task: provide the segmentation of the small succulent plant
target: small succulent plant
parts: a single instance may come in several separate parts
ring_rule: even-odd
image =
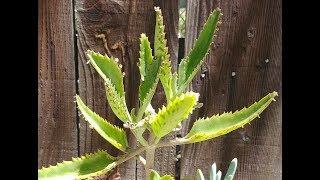
[[[231,162],[228,168],[226,175],[224,176],[224,180],[232,180],[234,177],[236,171],[237,165],[237,158],[234,158]],[[219,169],[217,172],[217,168],[215,162],[211,167],[210,172],[209,170],[210,174],[209,180],[220,180],[222,176],[222,173]],[[197,171],[196,180],[205,180],[204,176],[201,170],[199,168]]]
[[[94,129],[107,141],[123,153],[117,157],[110,156],[106,150],[100,150],[94,153],[75,158],[70,161],[65,161],[54,166],[43,168],[38,171],[38,178],[43,180],[48,179],[52,180],[57,179],[90,179],[97,176],[105,175],[117,166],[133,158],[137,158],[144,165],[147,179],[158,180],[168,180],[173,179],[170,175],[160,176],[156,171],[152,170],[154,161],[154,153],[156,148],[200,142],[224,135],[249,123],[259,115],[274,99],[277,94],[276,92],[269,93],[259,101],[254,103],[250,106],[234,112],[227,112],[209,117],[199,118],[186,136],[166,141],[161,139],[172,132],[184,120],[188,118],[194,109],[200,106],[198,100],[200,94],[190,91],[186,93],[186,89],[200,68],[204,58],[208,52],[218,26],[221,13],[221,9],[215,9],[209,16],[193,48],[190,52],[180,63],[177,72],[172,72],[171,64],[166,43],[162,14],[160,8],[155,8],[156,16],[156,20],[154,42],[154,51],[152,52],[148,38],[145,34],[141,34],[140,41],[140,49],[139,68],[141,77],[139,89],[139,105],[129,111],[126,104],[124,87],[123,82],[124,75],[121,69],[122,65],[118,63],[117,58],[111,57],[89,50],[87,52],[89,62],[98,73],[104,81],[105,85],[107,100],[113,112],[123,123],[123,127],[119,127],[110,123],[87,107],[78,94],[76,100],[79,111],[81,115],[90,125]],[[165,93],[167,104],[156,112],[151,104],[151,100],[154,94],[159,80],[161,83]],[[130,147],[128,143],[126,132],[123,128],[129,129],[135,137],[138,143],[138,147]],[[227,178],[233,178],[236,165],[236,161],[231,164],[231,170],[227,172]],[[215,173],[213,165],[212,176],[218,177],[221,173]],[[203,176],[200,170],[198,173],[198,179]],[[147,139],[144,134],[146,131],[149,135]]]
[[[236,172],[237,164],[237,158],[234,158],[231,162],[228,168],[226,175],[224,176],[224,180],[232,180],[234,177]],[[209,180],[221,180],[222,176],[222,173],[219,169],[217,172],[217,167],[215,163],[213,163],[209,171]],[[195,177],[188,176],[186,177],[181,178],[181,180],[206,180],[201,170],[202,169],[197,169],[197,172]]]

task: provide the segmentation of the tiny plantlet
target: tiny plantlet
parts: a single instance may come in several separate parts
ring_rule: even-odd
[[[153,169],[155,148],[166,147],[200,142],[224,135],[249,123],[265,110],[277,95],[277,92],[271,92],[250,106],[234,112],[225,112],[221,114],[200,118],[196,120],[191,129],[184,137],[167,140],[161,139],[179,127],[183,121],[187,119],[195,108],[200,108],[203,104],[199,100],[199,93],[186,90],[200,68],[204,58],[208,52],[220,22],[221,10],[217,8],[210,14],[191,51],[180,63],[177,72],[173,72],[166,42],[162,15],[160,9],[155,7],[156,19],[154,41],[154,50],[152,51],[148,37],[142,33],[140,39],[140,56],[138,65],[140,70],[139,105],[129,111],[126,104],[123,80],[124,76],[121,66],[118,62],[117,58],[111,57],[90,50],[86,51],[90,63],[104,81],[107,100],[113,112],[123,123],[123,127],[117,127],[91,110],[82,100],[80,96],[76,96],[77,107],[83,119],[107,141],[122,152],[119,157],[113,157],[104,150],[100,150],[94,153],[74,158],[70,161],[65,161],[56,165],[38,170],[38,178],[44,180],[65,179],[91,179],[95,177],[107,175],[112,169],[128,160],[136,158],[145,166],[145,178],[153,180],[173,180],[173,176],[167,175],[161,176]],[[156,111],[150,104],[159,80],[164,90],[166,99],[166,105]],[[128,128],[135,137],[138,143],[138,147],[129,147],[127,135],[123,128]],[[231,163],[224,179],[233,179],[238,161],[234,159]],[[210,180],[221,180],[221,171],[216,172],[216,167],[214,163],[210,171]],[[195,179],[204,180],[203,173],[199,169]]]

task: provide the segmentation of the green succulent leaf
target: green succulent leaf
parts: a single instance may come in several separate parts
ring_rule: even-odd
[[[143,113],[150,102],[155,92],[159,79],[159,71],[161,63],[161,59],[157,59],[153,60],[152,53],[152,51],[150,47],[150,43],[146,35],[145,34],[141,34],[140,43],[140,57],[139,59],[140,63],[139,70],[140,68],[141,80],[139,90],[140,108],[138,114],[138,119],[141,119]]]
[[[105,81],[106,92],[106,96],[110,106],[112,110],[119,119],[124,122],[131,122],[132,120],[132,119],[127,108],[126,103],[125,96],[120,96],[117,92],[115,88],[109,79],[107,79],[106,83]]]
[[[114,84],[116,90],[120,96],[124,96],[123,76],[121,69],[121,66],[117,63],[118,59],[112,57],[110,58],[106,55],[104,55],[104,56],[99,53],[94,52],[94,51],[89,50],[88,49],[87,54],[89,58],[89,61],[104,80],[110,79],[112,84]]]
[[[173,81],[173,76],[171,70],[171,64],[169,60],[165,58],[161,65],[160,70],[160,80],[164,90],[167,100],[170,100],[174,95],[174,91],[176,91],[177,90],[172,88],[174,88]]]
[[[177,85],[177,81],[178,75],[176,71],[173,75],[172,80],[172,89],[171,87],[172,91],[172,97],[175,97],[177,93],[178,86]]]
[[[150,175],[150,180],[160,180],[160,176],[155,170],[151,170]]]
[[[150,46],[150,43],[147,36],[143,33],[142,32],[140,39],[140,50],[139,67],[140,72],[142,81],[144,81],[144,77],[146,76],[147,66],[152,64],[153,58],[152,54],[152,50]]]
[[[257,102],[253,104],[249,107],[233,113],[231,112],[224,113],[220,115],[215,115],[211,117],[207,118],[202,118],[196,121],[190,131],[185,137],[181,139],[182,142],[191,143],[198,142],[206,140],[220,136],[228,133],[234,130],[244,126],[245,124],[249,123],[263,112],[274,99],[278,95],[277,92],[272,92],[267,95]]]
[[[173,176],[167,175],[160,177],[160,176],[155,170],[151,170],[150,175],[150,180],[174,180],[174,178],[172,177]]]
[[[174,178],[173,177],[169,175],[164,175],[166,176],[163,176],[159,179],[162,180],[174,180]]]
[[[237,158],[234,158],[231,162],[229,166],[228,170],[225,176],[224,180],[232,180],[235,174],[237,166]],[[216,173],[217,169],[216,163],[213,163],[211,167],[209,172],[210,176],[209,175],[209,180],[220,180],[222,175],[222,172],[220,170],[217,172]],[[196,175],[196,180],[203,180],[205,179],[203,174],[201,170],[199,169],[198,168]],[[189,178],[183,178],[185,179],[189,179]],[[190,179],[194,179],[195,178],[191,178]]]
[[[161,10],[159,7],[155,7],[156,17],[155,35],[154,38],[154,50],[155,58],[158,59],[162,59],[162,63],[160,69],[160,80],[165,92],[167,99],[171,99],[173,95],[172,84],[172,76],[170,56],[169,55],[167,45],[167,41],[165,37],[165,27],[163,22],[163,18]]]
[[[213,39],[214,35],[218,28],[217,27],[221,13],[221,10],[217,8],[210,14],[198,38],[195,43],[195,44],[193,48],[190,52],[187,57],[182,60],[179,65],[178,72],[178,93],[182,93],[193,78],[201,66],[203,59],[208,52]]]
[[[172,129],[176,127],[179,123],[188,117],[192,112],[198,100],[199,93],[189,92],[188,92],[174,98],[173,101],[169,101],[168,105],[159,110],[159,111],[150,121],[151,128],[154,134],[159,138],[160,138],[171,132]]]
[[[228,176],[227,176],[223,179],[226,180],[233,180],[234,176],[230,175]]]
[[[110,155],[105,151],[100,151],[93,154],[89,154],[78,158],[73,158],[72,161],[66,161],[59,163],[55,166],[52,166],[38,170],[38,180],[59,180],[63,179],[64,180],[87,179],[96,176],[104,175],[113,168],[115,167],[115,158]]]
[[[216,175],[216,180],[221,180],[222,172],[219,170]]]
[[[201,170],[199,169],[198,168],[196,176],[196,180],[205,180],[204,176]]]
[[[229,166],[226,174],[224,179],[227,180],[232,180],[235,174],[237,167],[237,158],[234,158],[231,162]]]
[[[217,170],[216,163],[212,163],[214,164],[211,166],[210,172],[209,175],[210,173],[209,178],[211,180],[216,180],[216,175],[217,171],[216,173]]]
[[[155,58],[158,59],[160,58],[165,59],[169,59],[168,49],[166,46],[167,41],[165,37],[165,27],[163,23],[163,18],[161,10],[159,7],[155,7],[156,17],[155,33],[154,40],[154,50]]]
[[[185,176],[187,177],[182,177],[181,180],[194,180],[194,177],[192,176]]]
[[[120,65],[117,63],[117,59],[112,57],[110,58],[106,55],[104,56],[99,53],[95,53],[94,51],[88,50],[87,54],[89,58],[89,61],[93,66],[102,78],[104,79],[106,88],[106,96],[111,108],[117,117],[124,122],[131,121],[131,117],[128,110],[126,105],[124,88],[123,83],[123,74],[122,74]]]
[[[127,150],[128,146],[127,138],[126,134],[124,130],[116,126],[111,124],[107,121],[98,115],[85,105],[79,96],[77,95],[76,97],[76,101],[78,105],[78,107],[85,120],[89,122],[90,124],[100,135],[114,146],[119,149],[125,152]]]

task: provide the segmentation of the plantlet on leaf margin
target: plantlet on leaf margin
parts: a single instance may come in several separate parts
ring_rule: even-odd
[[[107,100],[114,114],[124,123],[123,127],[129,129],[134,135],[138,143],[138,148],[129,147],[126,133],[122,128],[113,125],[87,107],[77,94],[76,101],[83,118],[107,141],[124,153],[117,157],[112,157],[105,151],[99,151],[93,154],[87,155],[57,164],[56,166],[52,166],[38,170],[38,174],[39,179],[47,180],[62,179],[88,179],[97,176],[106,175],[113,168],[133,158],[137,158],[144,165],[147,179],[158,180],[174,180],[170,175],[161,176],[153,169],[155,148],[200,142],[224,135],[249,123],[265,110],[278,94],[274,92],[268,94],[259,101],[254,103],[250,106],[241,110],[233,112],[227,112],[220,115],[214,115],[210,117],[200,118],[196,121],[188,134],[184,137],[166,141],[161,141],[161,138],[174,131],[177,126],[183,121],[187,119],[194,109],[201,107],[198,102],[199,94],[191,91],[185,92],[186,88],[192,80],[200,68],[204,58],[208,52],[218,26],[221,14],[221,10],[217,8],[210,14],[193,48],[190,52],[180,63],[177,72],[172,71],[171,64],[166,43],[162,14],[160,8],[155,7],[156,19],[154,42],[154,50],[153,54],[148,38],[145,34],[141,34],[140,41],[140,48],[139,67],[141,78],[139,89],[139,105],[131,110],[130,113],[126,105],[123,81],[123,74],[121,67],[116,58],[105,55],[88,50],[87,53],[90,63],[102,78],[105,84]],[[165,92],[167,104],[157,111],[155,111],[151,104],[151,100],[155,92],[159,79]],[[149,138],[145,139],[142,135],[145,131],[149,131]],[[221,170],[214,174],[219,179],[221,176]],[[235,171],[228,170],[227,175],[229,174],[233,177]],[[198,170],[199,178],[203,178],[202,172]],[[140,154],[145,153],[145,158]]]

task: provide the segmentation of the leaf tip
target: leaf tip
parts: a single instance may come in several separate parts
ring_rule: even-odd
[[[230,162],[233,163],[237,164],[238,162],[237,158],[235,158]]]
[[[141,39],[146,38],[146,34],[145,33],[141,33],[140,38]]]
[[[156,6],[155,5],[154,10],[157,12],[161,12],[160,7]]]
[[[273,97],[274,97],[278,96],[278,92],[274,91],[271,93]]]
[[[86,54],[89,55],[93,53],[93,51],[89,49],[87,51],[86,49]]]

